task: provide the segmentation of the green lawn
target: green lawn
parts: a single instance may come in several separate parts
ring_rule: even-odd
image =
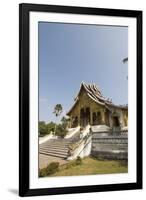
[[[88,175],[103,174],[120,173],[126,173],[128,172],[128,168],[126,162],[120,161],[110,160],[112,161],[106,160],[99,160],[89,157],[85,157],[87,158],[82,159],[82,163],[79,165],[75,165],[75,161],[71,161],[66,165],[63,166],[59,171],[54,174],[50,175],[53,176],[64,176],[81,175]]]

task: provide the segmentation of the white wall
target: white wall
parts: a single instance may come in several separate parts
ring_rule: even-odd
[[[146,35],[146,11],[145,0],[79,0],[39,0],[24,1],[16,0],[3,0],[0,4],[0,123],[0,132],[1,136],[0,143],[0,199],[21,199],[17,196],[18,186],[18,4],[22,2],[53,4],[73,5],[80,6],[87,6],[108,8],[139,9],[144,10],[144,35]],[[49,199],[59,200],[64,199],[64,200],[73,199],[71,200],[80,199],[97,199],[112,200],[119,199],[117,200],[130,199],[145,199],[144,195],[146,195],[146,187],[143,191],[130,191],[98,193],[80,194],[72,195],[50,196]],[[48,199],[47,195],[46,197],[37,197],[34,199]],[[146,158],[144,161],[144,167],[146,170]],[[144,135],[144,141],[146,141],[145,133]],[[146,152],[146,146],[145,144],[144,152]],[[144,47],[144,53],[146,52],[145,45]],[[146,93],[144,97],[146,103]],[[144,116],[144,121],[146,121],[146,116]],[[144,69],[145,76],[146,75],[146,70]],[[143,185],[146,186],[146,180]],[[146,79],[145,84],[146,86]]]

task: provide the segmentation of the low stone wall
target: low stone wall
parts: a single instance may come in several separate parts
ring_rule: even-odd
[[[115,160],[127,160],[128,158],[128,152],[120,152],[106,151],[91,151],[91,155],[94,157],[95,157],[100,160],[100,159]]]
[[[111,135],[100,134],[99,136],[99,132],[97,135],[95,132],[92,136],[92,142],[91,155],[97,158],[102,159],[128,159],[128,138],[127,134]]]
[[[104,136],[100,137],[102,136],[98,136],[94,137],[93,135],[92,140],[93,145],[94,143],[97,144],[95,143],[103,144],[101,143],[106,144],[128,144],[128,137],[126,136]]]

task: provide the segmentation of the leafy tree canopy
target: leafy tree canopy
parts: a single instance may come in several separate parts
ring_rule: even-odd
[[[40,135],[46,135],[47,134],[47,130],[46,123],[44,121],[40,121],[39,123],[39,127],[38,125]]]
[[[47,124],[43,121],[40,121],[39,124],[39,132],[41,136],[43,136],[51,133],[54,132],[55,123],[53,122],[51,122]]]

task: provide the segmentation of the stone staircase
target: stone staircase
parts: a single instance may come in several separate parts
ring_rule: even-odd
[[[59,138],[57,139],[51,139],[47,141],[46,142],[39,145],[39,152],[40,154],[44,154],[49,156],[58,157],[63,159],[67,159],[68,155],[69,145],[79,140],[79,135],[80,133],[79,132],[77,133],[72,137],[68,139]]]

